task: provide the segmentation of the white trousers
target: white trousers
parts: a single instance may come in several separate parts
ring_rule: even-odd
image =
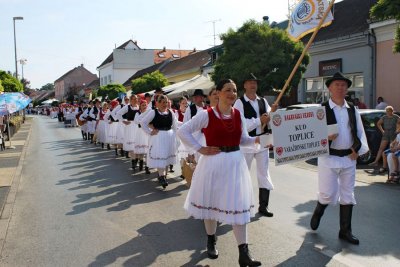
[[[318,165],[319,190],[318,195],[318,199],[321,204],[334,204],[334,206],[338,202],[342,205],[347,205],[351,204],[355,206],[356,202],[354,195],[355,177],[356,165],[350,167],[344,168],[327,168],[326,166],[322,166]]]
[[[389,153],[387,156],[388,167],[389,169],[389,174],[393,173],[399,170],[396,170],[394,165],[393,160],[398,160],[399,162],[400,158],[400,157],[397,157],[397,159],[394,159],[394,153]]]
[[[269,150],[262,150],[256,153],[244,153],[244,155],[249,171],[251,168],[252,162],[255,157],[256,160],[257,173],[258,187],[260,188],[264,188],[269,190],[273,190],[274,188],[269,172]]]

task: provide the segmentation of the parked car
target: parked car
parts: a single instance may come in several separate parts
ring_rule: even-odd
[[[383,110],[371,109],[359,109],[359,110],[366,135],[368,144],[370,150],[367,154],[362,156],[358,158],[358,164],[367,164],[373,161],[375,158],[379,149],[380,144],[382,135],[378,128],[377,128],[376,124],[381,117],[387,113]],[[301,109],[320,106],[320,104],[297,104],[286,107],[286,110],[290,110]]]

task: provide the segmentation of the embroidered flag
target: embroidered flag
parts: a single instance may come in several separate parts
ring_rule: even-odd
[[[307,34],[314,31],[323,17],[329,6],[328,0],[302,0],[293,8],[289,21],[289,25],[287,30],[290,38],[297,41]],[[333,21],[333,17],[330,11],[321,27],[329,26]]]

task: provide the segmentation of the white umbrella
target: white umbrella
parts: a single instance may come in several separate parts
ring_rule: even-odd
[[[56,101],[59,101],[57,99],[53,98],[54,99],[49,99],[45,101],[42,102],[42,104],[51,104]]]

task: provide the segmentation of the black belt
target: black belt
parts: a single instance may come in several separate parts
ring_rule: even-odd
[[[238,146],[220,146],[219,148],[221,152],[225,152],[227,153],[236,151],[240,150],[240,147]]]
[[[352,150],[350,149],[337,150],[337,149],[330,148],[329,150],[329,154],[335,156],[343,157],[352,154]]]
[[[171,130],[171,127],[160,127],[162,128],[157,128],[157,130],[162,131],[166,131]]]

